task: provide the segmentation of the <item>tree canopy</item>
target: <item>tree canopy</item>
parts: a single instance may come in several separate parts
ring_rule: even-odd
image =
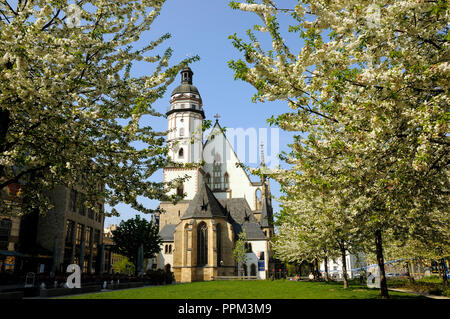
[[[449,255],[448,173],[449,153],[448,127],[449,83],[450,64],[448,57],[449,50],[448,1],[399,0],[367,1],[360,0],[342,1],[315,0],[298,1],[290,8],[278,7],[276,1],[264,0],[244,3],[230,2],[233,8],[254,13],[261,18],[261,23],[247,31],[248,41],[232,35],[233,45],[243,53],[245,58],[228,62],[236,77],[251,84],[257,89],[254,101],[284,100],[292,110],[268,121],[286,130],[299,132],[290,146],[292,151],[283,157],[292,168],[272,174],[281,184],[285,193],[293,196],[289,203],[307,201],[318,202],[323,201],[343,218],[349,231],[360,233],[376,252],[381,271],[381,295],[388,297],[383,265],[383,236],[392,235],[394,239],[427,238],[423,235],[433,228],[434,240],[439,238],[442,255]],[[291,24],[283,30],[280,15],[285,20],[291,16]],[[288,36],[301,41],[301,45],[287,41]],[[319,220],[323,210],[318,209],[316,215]],[[302,209],[293,213],[302,216]]]
[[[144,258],[146,259],[155,257],[156,254],[160,252],[160,245],[162,240],[158,233],[159,233],[158,226],[144,219],[141,219],[139,215],[132,219],[129,219],[120,223],[116,230],[112,230],[113,239],[114,243],[113,250],[117,253],[128,258],[129,261],[135,265],[137,270],[138,253],[141,243],[143,246]]]
[[[168,66],[173,49],[161,47],[170,34],[157,35],[154,41],[147,42],[140,48],[135,45],[144,32],[148,32],[162,9],[165,0],[146,0],[112,1],[100,0],[71,2],[72,1],[1,1],[0,9],[0,189],[19,196],[12,201],[24,213],[32,209],[40,208],[44,211],[52,206],[45,192],[58,185],[81,189],[87,196],[84,205],[98,209],[95,203],[101,200],[112,206],[122,201],[143,212],[152,212],[137,201],[138,196],[154,199],[173,200],[167,194],[166,188],[173,187],[179,180],[167,185],[149,180],[153,173],[167,164],[167,150],[164,144],[165,132],[158,132],[142,120],[143,116],[157,117],[164,116],[155,110],[154,104],[162,96],[181,68],[198,58],[189,58],[173,66]],[[132,67],[137,63],[147,71],[145,76],[132,77]],[[0,211],[5,214],[11,211],[11,201],[2,196]]]

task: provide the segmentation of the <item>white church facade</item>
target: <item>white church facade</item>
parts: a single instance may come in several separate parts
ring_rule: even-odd
[[[183,199],[174,204],[170,202],[161,202],[159,207],[162,211],[159,217],[160,236],[163,240],[161,252],[157,257],[157,269],[170,268],[174,273],[177,282],[185,282],[211,280],[216,276],[238,275],[238,272],[264,279],[269,267],[269,259],[272,255],[269,242],[274,233],[272,204],[269,183],[263,178],[257,182],[251,181],[245,170],[236,164],[240,162],[217,119],[209,135],[204,140],[202,127],[205,116],[199,90],[192,84],[193,72],[189,67],[181,70],[181,84],[171,93],[170,108],[167,113],[168,127],[167,142],[170,148],[169,155],[174,164],[164,169],[163,182],[167,183],[187,176],[189,178],[172,190],[172,194],[184,195]],[[239,232],[245,232],[247,237],[247,251],[245,264],[238,265],[231,255]],[[260,165],[264,165],[263,157]]]

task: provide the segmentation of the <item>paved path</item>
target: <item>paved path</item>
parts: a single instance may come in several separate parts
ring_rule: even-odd
[[[389,288],[388,290],[399,292],[409,293],[418,295],[423,296],[428,298],[437,299],[446,299],[450,300],[450,298],[449,297],[433,295],[422,293],[402,288]]]

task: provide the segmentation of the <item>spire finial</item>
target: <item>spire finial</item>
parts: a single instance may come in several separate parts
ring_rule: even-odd
[[[220,116],[217,112],[216,115],[213,117],[216,119],[216,123],[217,123],[220,117]]]

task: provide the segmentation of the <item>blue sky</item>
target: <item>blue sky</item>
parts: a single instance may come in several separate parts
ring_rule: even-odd
[[[221,116],[220,125],[231,128],[270,128],[266,121],[269,117],[289,111],[287,104],[283,102],[276,102],[254,103],[250,100],[256,91],[252,86],[244,82],[234,80],[233,72],[228,66],[227,62],[233,59],[243,58],[241,54],[227,37],[235,33],[245,38],[245,31],[260,21],[255,14],[230,9],[227,0],[167,0],[160,15],[153,24],[151,30],[144,33],[136,44],[137,48],[144,45],[165,33],[169,33],[173,36],[161,45],[161,49],[171,47],[174,51],[171,64],[177,63],[188,56],[199,55],[201,60],[190,65],[194,73],[194,85],[198,88],[203,100],[203,107],[207,119],[214,120],[213,116],[217,113]],[[121,204],[115,207],[122,216],[107,218],[105,222],[105,227],[109,224],[118,224],[122,220],[132,218],[138,213],[126,205]],[[175,82],[171,84],[164,98],[158,101],[153,107],[158,111],[164,113],[169,105],[170,93],[180,82],[179,75]],[[291,143],[293,134],[279,130],[280,151],[287,150],[287,144]],[[167,129],[167,123],[165,118],[151,118],[149,123],[154,130],[163,131]],[[132,68],[132,75],[139,76],[153,72],[143,67]],[[141,202],[150,208],[156,208],[158,202],[142,198]],[[279,185],[271,180],[272,195],[279,196]],[[279,2],[281,7],[292,7],[292,1],[284,0]],[[162,180],[162,171],[153,176],[153,180]],[[278,203],[274,202],[274,209],[278,212]],[[300,45],[299,40],[294,46]],[[296,40],[290,36],[290,40]]]

